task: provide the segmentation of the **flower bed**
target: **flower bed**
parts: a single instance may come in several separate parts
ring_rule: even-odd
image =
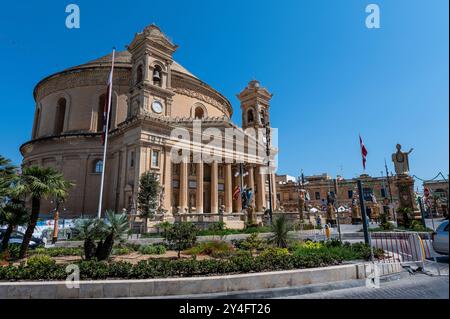
[[[134,264],[122,261],[110,262],[100,262],[95,260],[87,261],[79,261],[75,263],[80,268],[80,279],[84,280],[93,279],[137,279],[196,276],[245,273],[312,268],[337,265],[345,260],[366,259],[370,256],[370,249],[363,244],[343,245],[332,243],[316,243],[312,244],[306,243],[294,245],[287,249],[271,247],[265,249],[255,256],[249,251],[237,250],[235,254],[225,258],[197,260],[195,256],[189,259],[161,259],[151,258]],[[19,265],[9,265],[0,267],[0,280],[14,281],[19,280],[65,280],[68,275],[65,270],[66,265],[57,263],[50,257],[46,255],[35,255],[30,257],[27,263],[23,262]]]

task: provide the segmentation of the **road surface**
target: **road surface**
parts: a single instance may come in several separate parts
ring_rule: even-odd
[[[278,297],[281,299],[449,299],[449,276],[431,276],[423,274],[407,275],[407,276],[397,280],[381,283],[379,288],[360,287],[315,293],[304,295],[297,295],[285,297]]]

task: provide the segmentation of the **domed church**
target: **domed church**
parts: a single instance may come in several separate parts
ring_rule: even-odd
[[[102,171],[105,166],[105,177],[102,214],[107,208],[118,212],[135,209],[140,177],[144,172],[150,171],[156,174],[161,184],[160,207],[165,216],[179,216],[185,214],[185,220],[194,220],[200,216],[228,216],[239,215],[242,209],[241,196],[234,197],[233,192],[242,180],[253,191],[252,206],[260,213],[269,207],[269,184],[272,188],[272,199],[274,210],[276,205],[275,173],[263,174],[262,169],[268,165],[260,155],[254,156],[240,154],[234,149],[224,149],[220,152],[226,161],[194,162],[187,160],[176,164],[171,158],[171,149],[178,140],[170,133],[176,128],[185,128],[192,133],[194,122],[201,122],[202,133],[209,128],[215,128],[223,132],[229,127],[245,133],[247,139],[261,141],[247,133],[246,128],[263,128],[265,123],[269,123],[269,103],[272,95],[255,80],[251,81],[238,96],[241,105],[243,127],[239,128],[231,121],[233,109],[226,97],[191,73],[172,58],[178,47],[153,24],[136,35],[125,51],[115,53],[109,133],[107,148],[106,165],[102,162],[103,154],[102,134],[103,126],[103,109],[106,98],[106,83],[111,69],[112,53],[82,65],[72,67],[42,79],[34,88],[35,113],[31,139],[20,147],[24,166],[35,165],[54,168],[63,173],[66,179],[75,183],[60,215],[64,218],[77,218],[97,215]],[[41,212],[43,216],[50,214],[54,206],[50,200],[42,201]],[[244,162],[242,167],[235,158],[241,158]],[[195,140],[188,145],[195,147]]]

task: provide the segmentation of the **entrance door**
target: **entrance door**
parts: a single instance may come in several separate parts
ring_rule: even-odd
[[[210,184],[208,183],[204,183],[203,203],[204,214],[205,213],[209,213],[211,212],[210,194]]]

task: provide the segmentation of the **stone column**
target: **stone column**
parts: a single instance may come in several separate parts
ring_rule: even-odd
[[[169,214],[173,213],[171,209],[172,203],[172,163],[171,159],[170,150],[165,150],[164,161],[164,172],[163,176],[164,182],[164,199],[163,206],[164,204],[164,209],[168,210]]]
[[[225,173],[225,183],[224,187],[225,187],[224,191],[225,203],[225,213],[232,213],[232,206],[233,202],[232,195],[233,189],[232,182],[233,184],[232,177],[232,171],[231,164],[226,164],[224,165]]]
[[[276,181],[275,174],[273,173],[269,175],[271,179],[272,193],[272,202],[273,210],[275,211],[278,207],[277,202],[276,185]]]
[[[203,162],[201,162],[194,165],[197,165],[197,184],[196,205],[196,212],[198,213],[202,213],[204,212],[203,207],[203,197],[204,189],[203,185],[204,181],[204,169]]]
[[[268,208],[266,204],[265,193],[265,183],[266,175],[262,173],[264,168],[261,166],[259,166],[256,173],[257,175],[257,181],[258,189],[256,201],[257,203],[257,211],[259,212],[263,212],[263,207]]]
[[[237,200],[234,200],[235,206],[235,212],[240,213],[242,209],[242,201],[241,196],[238,196]],[[233,192],[235,188],[235,187],[240,186],[240,177],[238,174],[234,174],[236,175],[233,177],[234,182],[233,185]],[[235,173],[237,173],[239,172],[239,168],[237,166],[236,169]]]
[[[253,166],[249,166],[248,168],[247,183],[248,187],[251,188],[253,195],[252,193],[252,198],[250,203],[248,204],[254,208],[255,206],[255,191],[254,174],[254,170]]]
[[[218,165],[216,161],[213,161],[211,164],[211,213],[213,214],[217,214],[218,212]]]
[[[181,213],[184,213],[186,208],[188,207],[187,203],[188,199],[188,163],[183,161],[180,164],[180,180],[179,191],[180,189],[179,197],[179,205],[181,209]]]

